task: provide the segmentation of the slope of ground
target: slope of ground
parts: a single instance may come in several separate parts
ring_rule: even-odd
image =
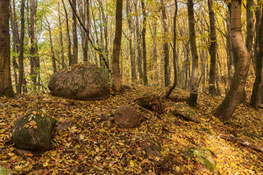
[[[189,92],[176,88],[169,99],[164,102],[165,112],[158,116],[151,112],[138,107],[137,108],[143,117],[139,127],[132,129],[121,129],[116,127],[112,121],[112,115],[118,106],[125,104],[134,105],[133,100],[146,94],[160,94],[160,90],[154,87],[144,87],[131,90],[121,95],[111,96],[108,100],[89,102],[70,100],[54,97],[48,94],[26,95],[11,99],[0,98],[0,167],[10,170],[15,174],[34,174],[38,175],[57,174],[152,174],[260,174],[263,170],[263,153],[237,143],[228,141],[220,136],[232,136],[263,148],[263,134],[262,130],[263,118],[263,111],[257,111],[244,105],[239,106],[230,122],[224,124],[210,114],[223,99],[217,97],[211,97],[210,95],[200,94],[198,101],[199,106],[195,109],[202,122],[198,123],[186,121],[171,114],[176,104],[185,103]],[[39,109],[58,120],[51,150],[44,153],[25,152],[14,148],[12,141],[12,129],[16,120],[32,109]],[[210,151],[216,163],[216,170],[211,172],[198,162],[196,158],[189,156],[188,151],[194,147],[200,147]],[[149,137],[161,146],[160,157],[151,156],[147,155],[142,145],[146,137]]]

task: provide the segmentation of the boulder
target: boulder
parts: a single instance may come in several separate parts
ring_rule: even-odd
[[[66,68],[61,71],[55,73],[50,79],[48,87],[52,95],[70,99],[83,100],[99,100],[108,98],[110,95],[110,90],[109,81],[106,76],[101,69],[100,69],[95,65],[89,64],[77,64]]]
[[[175,107],[174,111],[172,113],[173,115],[178,116],[182,118],[187,121],[192,121],[198,123],[200,123],[200,119],[197,113],[193,108],[186,104],[176,104]]]
[[[123,128],[132,128],[139,124],[140,120],[140,116],[137,112],[136,109],[130,106],[126,106],[122,105],[124,106],[120,106],[116,111],[114,115],[115,119],[114,119],[116,124],[120,127]]]
[[[56,120],[48,116],[45,116],[39,112],[33,111],[33,112],[17,120],[14,126],[13,133],[13,140],[16,147],[22,149],[26,149],[36,151],[45,151],[49,149],[52,136],[52,132],[54,128],[56,121]]]

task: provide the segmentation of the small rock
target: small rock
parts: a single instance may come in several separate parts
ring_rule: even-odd
[[[115,117],[115,119],[114,120],[117,125],[122,128],[133,128],[139,124],[140,120],[140,115],[139,115],[134,107],[126,106],[120,106],[116,111],[114,115]]]

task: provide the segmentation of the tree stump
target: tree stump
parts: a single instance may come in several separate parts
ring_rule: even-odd
[[[161,97],[154,95],[150,95],[148,96],[142,97],[135,100],[135,101],[138,105],[143,107],[144,108],[157,113],[158,114],[162,114],[164,112],[163,99]]]

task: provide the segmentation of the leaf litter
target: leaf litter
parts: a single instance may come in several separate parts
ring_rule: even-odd
[[[136,108],[143,117],[141,123],[138,127],[131,129],[123,129],[115,126],[113,120],[113,114],[120,105],[135,105],[134,100],[146,94],[154,94],[158,95],[161,89],[150,87],[138,87],[123,94],[114,96],[102,101],[83,101],[69,100],[45,94],[37,94],[23,95],[10,99],[0,98],[0,165],[1,171],[6,170],[15,174],[49,175],[64,174],[145,174],[153,175],[158,174],[231,174],[259,174],[263,172],[263,153],[244,146],[221,138],[221,135],[234,136],[263,148],[263,134],[262,130],[263,116],[263,110],[255,110],[243,104],[238,108],[230,121],[226,123],[222,123],[211,114],[222,99],[204,94],[199,94],[198,107],[194,109],[200,119],[200,123],[186,121],[172,114],[176,105],[185,104],[189,93],[181,89],[175,89],[170,99],[164,101],[165,110],[161,115],[157,115],[141,108]],[[58,121],[55,131],[51,149],[43,153],[36,153],[15,148],[12,139],[12,131],[15,121],[33,109],[40,110]],[[215,162],[216,168],[212,171],[199,162],[200,158],[196,156],[187,156],[187,150],[192,147],[208,151]],[[171,99],[176,99],[177,103]]]

